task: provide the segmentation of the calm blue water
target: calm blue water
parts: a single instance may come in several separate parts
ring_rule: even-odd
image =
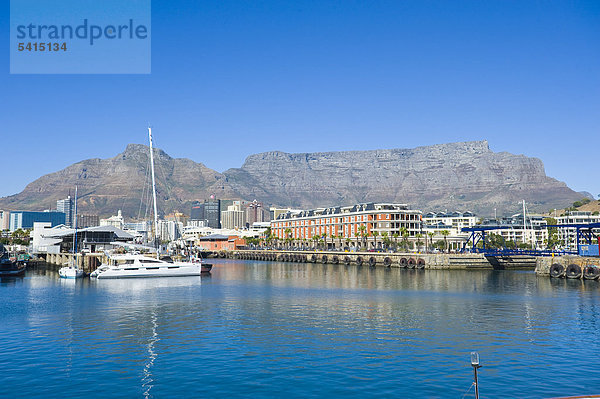
[[[82,280],[76,281],[59,280],[56,273],[42,268],[29,271],[25,278],[2,280],[0,287],[0,397],[178,397],[277,398],[342,397],[346,398],[397,397],[462,398],[472,383],[469,352],[476,349],[481,355],[480,384],[481,397],[546,397],[600,392],[600,294],[599,282],[538,279],[532,272],[422,271],[334,265],[290,264],[246,261],[216,261],[211,277],[109,281]],[[473,397],[473,389],[464,397]]]

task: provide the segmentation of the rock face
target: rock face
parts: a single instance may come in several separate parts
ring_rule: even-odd
[[[383,201],[407,203],[417,208],[429,210],[470,210],[484,214],[492,214],[495,207],[500,212],[516,212],[520,209],[517,202],[526,199],[529,209],[543,211],[572,202],[581,196],[570,189],[563,183],[546,176],[543,164],[539,159],[505,153],[495,153],[489,149],[487,141],[475,141],[405,149],[294,154],[270,152],[249,156],[241,168],[224,172],[234,190],[246,198],[264,198],[266,194],[271,202],[304,208],[373,201]]]
[[[562,183],[545,175],[543,164],[539,159],[505,153],[495,153],[489,149],[487,140],[404,149],[295,154],[268,152],[249,156],[242,167],[219,173],[191,160],[172,158],[159,149],[155,158],[159,208],[165,213],[176,209],[188,213],[192,200],[208,198],[212,193],[218,198],[256,199],[269,204],[302,208],[311,208],[371,201],[407,203],[422,210],[469,210],[488,216],[496,207],[499,214],[519,212],[519,201],[525,199],[531,211],[544,211],[569,205],[582,196]],[[127,217],[146,216],[149,205],[148,146],[131,144],[115,158],[85,160],[32,182],[19,194],[0,199],[0,209],[41,210],[55,207],[57,199],[64,198],[77,184],[80,194],[79,209],[81,213],[91,213],[105,216],[113,214],[120,208]]]
[[[0,208],[17,210],[38,210],[56,207],[56,200],[64,198],[70,191],[72,195],[77,184],[79,193],[78,212],[96,214],[103,216],[115,214],[117,210],[122,209],[124,216],[132,217],[143,216],[150,213],[151,201],[149,162],[149,150],[147,146],[136,144],[130,144],[123,153],[108,159],[89,159],[74,164],[58,172],[46,175],[29,184],[21,193],[0,199]],[[155,150],[155,167],[159,208],[159,213],[169,212],[175,209],[189,210],[189,202],[198,198],[204,198],[214,193],[219,196],[232,196],[236,194],[225,190],[223,184],[218,184],[226,179],[221,174],[189,159],[173,159],[161,150]]]

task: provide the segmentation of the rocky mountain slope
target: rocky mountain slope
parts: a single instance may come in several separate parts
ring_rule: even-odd
[[[178,209],[187,213],[192,200],[208,198],[212,193],[219,198],[255,199],[274,205],[307,208],[372,201],[401,202],[423,210],[471,210],[483,215],[490,215],[496,207],[499,214],[519,212],[518,202],[525,199],[530,210],[545,211],[566,206],[582,197],[563,183],[546,176],[542,160],[504,152],[496,153],[490,150],[487,141],[443,144],[409,149],[292,154],[274,151],[249,156],[241,168],[230,169],[221,174],[189,159],[174,159],[158,149],[156,163],[160,208],[165,212]],[[147,177],[148,151],[147,146],[130,144],[123,153],[109,159],[91,159],[74,164],[61,171],[44,176],[28,185],[20,194],[0,199],[0,209],[42,209],[54,206],[57,199],[62,198],[77,184],[83,196],[79,205],[82,212],[109,215],[121,208],[126,216],[134,217],[145,211],[147,194],[144,189]]]

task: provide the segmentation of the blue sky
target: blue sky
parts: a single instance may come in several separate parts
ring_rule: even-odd
[[[9,4],[3,1],[0,11],[0,54],[3,59],[0,77],[0,134],[3,164],[0,197],[17,193],[30,181],[84,159],[113,157],[131,143],[146,143],[146,123],[153,124],[157,145],[172,156],[193,159],[219,171],[240,166],[248,154],[267,151],[306,152],[386,148],[404,148],[448,142],[487,139],[492,149],[542,158],[548,175],[566,182],[571,188],[600,194],[596,167],[600,145],[600,2],[596,1],[362,1],[152,1],[152,73],[148,75],[9,75]]]

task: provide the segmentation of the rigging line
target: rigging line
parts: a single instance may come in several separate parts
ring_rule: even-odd
[[[142,191],[140,199],[140,203],[138,211],[138,221],[140,220],[142,207],[145,202],[145,193],[147,189],[148,185],[148,181],[150,164],[149,158],[148,157],[144,178],[144,183],[142,186]]]
[[[165,171],[164,170],[160,161],[160,157],[158,156],[155,158],[159,160],[158,165],[159,166],[159,170],[162,174],[165,190],[166,188],[167,194],[169,199],[173,199],[172,191],[171,190],[167,180]],[[159,144],[154,140],[155,145],[155,149],[158,150],[158,148]],[[158,153],[157,151],[157,155],[160,155],[159,151]],[[162,211],[166,212],[166,209]]]
[[[461,398],[462,399],[466,398],[465,397],[471,390],[475,384],[474,381],[469,388],[463,395]]]

